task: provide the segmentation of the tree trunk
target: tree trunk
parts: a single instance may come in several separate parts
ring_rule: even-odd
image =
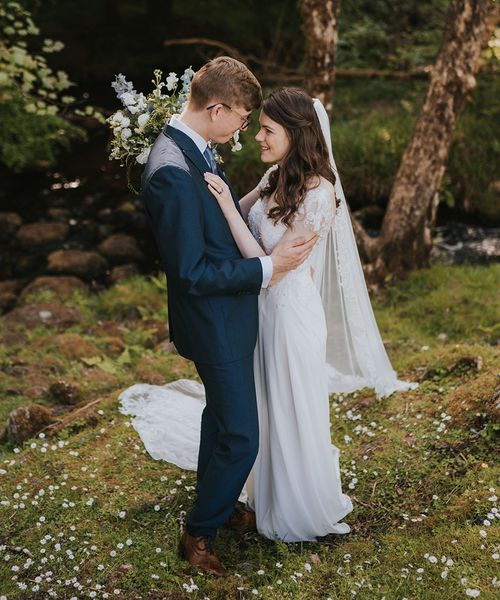
[[[455,127],[468,95],[476,83],[474,75],[478,71],[480,54],[490,38],[499,16],[499,6],[492,0],[453,0],[450,6],[447,26],[431,77],[431,81],[410,142],[404,153],[391,193],[380,236],[376,243],[367,248],[373,262],[375,271],[379,279],[389,274],[398,276],[414,268],[428,266],[432,242],[431,233],[435,222],[437,207],[439,201],[438,192],[445,169]]]
[[[299,7],[302,18],[302,24],[306,47],[306,57],[304,77],[306,91],[312,96],[320,99],[330,116],[332,112],[333,96],[333,89],[335,70],[336,47],[338,39],[338,16],[340,8],[340,0],[299,0]]]

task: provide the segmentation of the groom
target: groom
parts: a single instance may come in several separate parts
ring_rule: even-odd
[[[197,474],[196,500],[186,522],[179,546],[180,554],[193,565],[222,576],[224,570],[215,552],[214,545],[217,529],[229,520],[229,525],[241,532],[255,528],[255,515],[234,507],[258,452],[259,436],[253,369],[253,355],[258,329],[258,296],[259,292],[307,259],[315,240],[306,243],[304,238],[277,246],[270,256],[246,259],[242,258],[225,218],[209,190],[203,176],[209,170],[226,180],[224,174],[217,165],[207,142],[226,143],[236,131],[247,129],[252,110],[259,109],[262,98],[261,88],[256,78],[241,62],[228,57],[219,57],[206,63],[193,77],[188,104],[180,116],[174,116],[158,137],[151,151],[142,179],[142,195],[167,278],[169,327],[170,337],[180,354],[194,362],[206,392],[206,406],[203,412]],[[239,211],[239,201],[233,192],[234,201]]]

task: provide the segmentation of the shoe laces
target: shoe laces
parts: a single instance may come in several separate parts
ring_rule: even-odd
[[[205,537],[204,540],[204,548],[203,548],[206,554],[214,554],[215,549],[214,542],[215,541],[208,537]]]

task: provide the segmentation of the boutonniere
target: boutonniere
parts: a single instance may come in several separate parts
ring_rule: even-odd
[[[219,153],[217,149],[217,145],[215,144],[210,140],[208,143],[214,157],[215,162],[219,165],[225,164],[224,163],[224,161],[222,157]]]

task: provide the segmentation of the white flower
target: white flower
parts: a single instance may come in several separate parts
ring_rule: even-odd
[[[477,597],[480,595],[480,590],[473,588],[467,588],[466,590],[466,594],[467,596],[476,598]]]
[[[139,93],[136,97],[136,105],[139,109],[141,112],[145,110],[147,106],[147,103],[146,98],[143,93]]]
[[[122,115],[122,118],[120,123],[120,127],[128,127],[130,124],[130,119],[127,117]]]
[[[144,113],[140,115],[139,116],[137,122],[138,122],[138,126],[142,128],[146,124],[149,119],[149,115],[148,113]]]
[[[167,90],[171,91],[175,88],[178,81],[179,80],[175,72],[170,72],[168,77],[166,79],[167,86]]]
[[[194,76],[195,75],[195,71],[190,67],[189,67],[185,69],[184,73],[181,77],[181,81],[185,82],[183,83],[188,83]]]
[[[111,85],[116,93],[119,99],[122,94],[127,91],[129,92],[133,92],[133,83],[126,81],[125,76],[121,73],[116,76],[115,81]]]
[[[132,133],[131,129],[127,128],[123,128],[125,129],[122,129],[121,134],[122,139],[126,139],[130,137],[131,137]]]
[[[123,92],[125,93],[121,94],[120,99],[125,106],[129,107],[129,105],[133,105],[136,101],[135,97],[132,93],[128,92]]]
[[[191,79],[192,79],[195,73],[190,66],[189,68],[185,69],[184,73],[181,77],[181,80],[183,84],[182,91],[182,93],[186,95],[189,91]]]
[[[136,162],[140,164],[144,164],[146,163],[150,153],[151,149],[151,147],[146,147],[136,158]]]

